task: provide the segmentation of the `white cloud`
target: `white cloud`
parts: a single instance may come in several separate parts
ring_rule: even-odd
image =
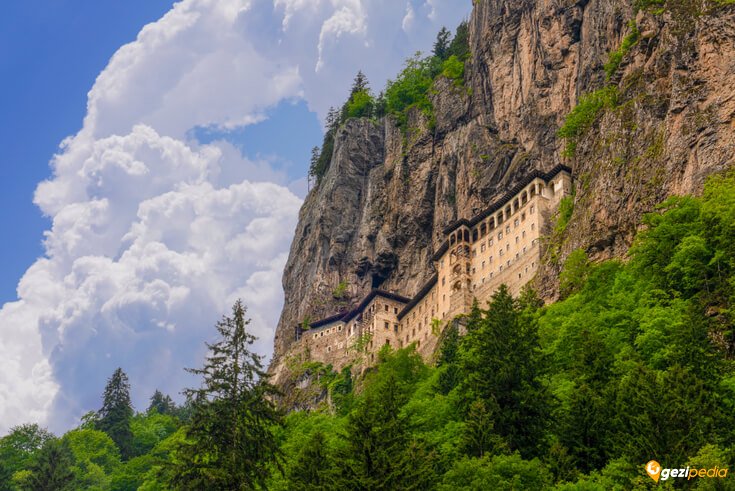
[[[53,222],[45,237],[45,256],[29,267],[18,286],[18,300],[0,307],[0,435],[11,426],[28,420],[48,423],[56,430],[68,429],[84,412],[98,408],[105,380],[118,365],[129,373],[135,402],[140,409],[156,387],[174,394],[189,382],[183,368],[198,365],[216,321],[239,296],[249,305],[260,353],[269,354],[282,298],[280,281],[301,202],[290,189],[302,194],[305,180],[291,182],[266,159],[249,160],[225,140],[203,145],[187,137],[195,127],[231,128],[263,120],[266,109],[285,99],[302,98],[323,116],[330,104],[339,104],[358,68],[366,71],[378,89],[416,49],[429,47],[440,21],[454,26],[461,14],[452,0],[413,3],[416,16],[407,32],[402,25],[407,5],[393,0],[182,0],[160,20],[143,28],[135,41],[119,49],[90,90],[83,128],[65,141],[52,161],[53,176],[38,186],[34,201]]]

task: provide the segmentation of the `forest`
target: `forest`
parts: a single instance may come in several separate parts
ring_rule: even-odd
[[[240,301],[216,326],[217,342],[208,345],[209,355],[201,368],[189,370],[201,380],[200,386],[184,391],[186,403],[178,407],[171,398],[156,391],[144,412],[133,411],[126,374],[119,369],[109,378],[100,410],[87,414],[78,427],[59,437],[34,424],[18,426],[0,440],[0,490],[57,490],[270,489],[274,490],[483,489],[546,489],[573,490],[645,489],[657,484],[645,474],[644,464],[653,459],[668,467],[731,468],[735,460],[735,375],[733,371],[735,298],[735,171],[710,177],[701,196],[672,197],[647,216],[626,261],[589,262],[583,250],[569,256],[561,276],[563,299],[546,307],[530,288],[514,299],[503,286],[486,305],[474,305],[472,312],[437,331],[442,341],[435,360],[427,365],[411,348],[381,351],[378,365],[359,375],[311,363],[302,368],[317,375],[328,396],[316,410],[286,412],[277,406],[278,392],[270,383],[259,356],[248,350],[255,338],[249,332],[246,308]],[[734,489],[731,479],[669,480],[658,485],[699,489]]]

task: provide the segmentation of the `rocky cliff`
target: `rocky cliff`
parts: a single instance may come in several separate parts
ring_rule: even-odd
[[[733,165],[735,141],[735,6],[716,1],[678,0],[636,11],[630,0],[477,0],[470,21],[471,59],[467,62],[465,87],[440,78],[431,94],[436,121],[431,123],[419,112],[410,114],[407,136],[388,118],[378,122],[362,119],[349,120],[337,133],[330,169],[305,200],[284,274],[285,304],[277,331],[274,366],[293,341],[293,327],[307,317],[315,319],[345,308],[376,286],[412,296],[433,273],[430,257],[442,240],[441,230],[454,219],[471,216],[535,169],[548,170],[561,162],[573,168],[576,178],[575,208],[566,230],[550,238],[548,259],[537,280],[537,286],[548,300],[556,297],[558,271],[566,256],[575,248],[584,248],[594,260],[625,255],[642,215],[670,194],[698,192],[706,175]],[[558,137],[556,133],[583,96],[605,87],[606,100],[593,108],[572,141]],[[604,70],[610,53],[619,50],[618,63]]]

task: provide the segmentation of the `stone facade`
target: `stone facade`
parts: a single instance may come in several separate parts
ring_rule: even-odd
[[[432,258],[436,274],[410,299],[396,293],[374,289],[358,306],[346,313],[340,313],[311,324],[307,330],[301,325],[294,327],[295,348],[306,352],[310,360],[331,364],[338,370],[365,354],[368,364],[374,362],[376,354],[384,345],[400,348],[413,344],[426,359],[435,352],[439,330],[457,316],[468,313],[475,298],[483,305],[502,284],[506,284],[514,295],[518,295],[524,285],[534,277],[540,262],[539,240],[545,224],[558,207],[562,198],[572,192],[572,177],[569,168],[559,166],[547,173],[533,173],[484,211],[471,219],[462,219],[444,229],[446,239]]]

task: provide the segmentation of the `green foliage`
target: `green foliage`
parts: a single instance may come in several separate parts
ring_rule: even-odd
[[[577,249],[570,254],[565,262],[564,267],[560,275],[560,297],[565,298],[583,287],[590,269],[588,257],[583,249]]]
[[[133,436],[130,425],[133,414],[132,404],[130,398],[130,385],[126,374],[119,367],[109,379],[104,391],[102,408],[98,411],[96,425],[96,429],[107,433],[117,446],[123,459],[130,458],[133,454],[132,442]]]
[[[35,424],[26,424],[11,428],[10,432],[4,437],[0,439],[0,490],[11,490],[10,484],[13,474],[29,467],[38,451],[50,440],[54,438],[51,433]]]
[[[574,209],[574,196],[570,195],[563,197],[560,202],[557,219],[554,228],[554,233],[559,234],[564,232],[572,216]]]
[[[449,56],[449,52],[451,37],[451,33],[446,27],[442,27],[437,35],[436,41],[435,41],[432,52],[433,56],[441,60],[446,60]]]
[[[348,285],[346,281],[341,281],[333,291],[332,294],[333,298],[340,300],[345,299],[347,295],[347,289]]]
[[[447,51],[447,58],[454,56],[459,60],[463,62],[467,60],[470,56],[469,35],[469,26],[466,20],[458,25],[454,36]]]
[[[441,75],[453,81],[458,85],[462,85],[464,81],[465,63],[457,58],[455,55],[453,55],[443,62]]]
[[[280,420],[280,416],[270,399],[276,394],[275,388],[268,383],[268,374],[263,370],[261,357],[248,350],[256,338],[246,330],[250,321],[245,318],[246,309],[239,300],[233,306],[231,317],[225,316],[216,326],[220,338],[215,344],[207,344],[209,352],[202,369],[187,369],[202,378],[202,386],[196,389],[188,389],[184,392],[193,402],[192,421],[186,429],[186,440],[179,445],[169,484],[174,487],[209,489],[251,489],[264,484],[270,472],[270,464],[275,462],[279,453],[273,430]]]
[[[558,132],[558,136],[567,139],[567,147],[564,153],[568,156],[572,156],[576,149],[576,141],[581,136],[592,126],[597,119],[601,111],[606,108],[612,108],[617,105],[618,93],[617,88],[610,86],[590,93],[581,97],[577,105],[567,116],[564,123]]]
[[[395,80],[388,81],[385,92],[386,106],[387,113],[395,116],[401,128],[406,129],[408,111],[413,108],[417,108],[429,117],[432,113],[433,109],[428,96],[429,90],[433,84],[432,67],[432,58],[420,58],[422,54],[418,53],[406,61],[404,68]]]
[[[371,94],[366,90],[362,90],[352,95],[347,103],[346,110],[346,119],[353,118],[371,117],[373,113],[375,102]]]
[[[43,444],[29,469],[27,474],[23,476],[21,489],[31,491],[72,491],[80,488],[76,482],[73,470],[73,455],[66,442],[56,439],[49,439]]]
[[[631,48],[637,44],[640,37],[640,32],[634,20],[630,20],[629,25],[630,33],[625,36],[619,48],[609,54],[608,62],[605,64],[604,68],[608,79],[616,73],[623,59],[627,55]]]
[[[269,401],[273,394],[256,356],[247,350],[252,338],[245,329],[244,310],[240,303],[218,326],[223,340],[213,346],[205,364],[201,389],[189,391],[192,416],[188,427],[179,410],[164,415],[155,409],[132,417],[133,450],[142,454],[121,463],[116,446],[106,434],[91,429],[93,417],[58,441],[34,424],[18,427],[0,441],[0,489],[108,489],[117,491],[183,489],[270,489],[276,491],[316,489],[550,489],[573,490],[647,489],[653,485],[641,467],[651,458],[684,466],[732,468],[735,451],[735,388],[733,314],[735,295],[735,171],[709,178],[701,197],[673,197],[646,218],[627,262],[589,263],[581,250],[570,255],[563,276],[567,297],[548,307],[527,287],[516,300],[502,287],[484,310],[476,302],[468,315],[449,324],[442,332],[435,366],[427,366],[412,347],[396,351],[381,350],[377,365],[354,377],[348,366],[339,373],[315,361],[301,367],[313,374],[332,402],[312,411],[291,412],[281,423]],[[697,482],[692,489],[721,489],[714,480]]]
[[[551,481],[551,477],[539,460],[524,460],[517,454],[511,455],[500,455],[492,457],[476,458],[469,458],[458,461],[452,469],[445,475],[442,484],[437,488],[442,491],[467,490],[479,491],[488,489],[488,484],[492,482],[492,489],[503,490],[539,490],[547,488]]]
[[[151,413],[155,412],[162,415],[173,414],[176,412],[176,405],[169,395],[164,395],[160,390],[156,390],[151,398],[147,413]]]
[[[468,334],[462,341],[460,363],[463,379],[457,389],[467,401],[464,411],[468,412],[471,402],[481,398],[493,416],[495,423],[495,430],[507,443],[512,450],[519,451],[525,456],[539,455],[543,432],[548,422],[549,404],[549,395],[541,380],[544,368],[540,352],[537,323],[533,317],[527,315],[513,299],[505,285],[501,286],[492,298],[487,310],[479,310],[479,315],[471,316],[468,325]]]

